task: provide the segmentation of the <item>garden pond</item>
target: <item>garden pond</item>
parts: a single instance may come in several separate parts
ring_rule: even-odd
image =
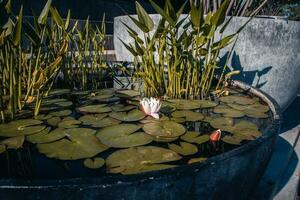
[[[39,116],[33,117],[32,110],[34,106],[34,100],[24,112],[20,113],[17,120],[11,122],[0,124],[0,179],[56,179],[106,176],[110,174],[120,174],[125,175],[170,168],[202,162],[211,157],[231,150],[258,138],[267,130],[273,119],[269,108],[260,98],[252,96],[237,88],[229,88],[227,96],[219,97],[213,96],[208,100],[161,99],[160,120],[145,115],[141,108],[139,92],[132,90],[125,90],[105,89],[94,91],[75,92],[65,89],[57,89],[50,92],[48,97],[43,100]],[[212,141],[210,135],[220,128],[222,133],[219,141]]]

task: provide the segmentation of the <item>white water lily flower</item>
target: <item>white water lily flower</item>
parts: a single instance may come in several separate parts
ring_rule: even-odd
[[[149,115],[156,119],[159,119],[159,115],[158,113],[161,107],[161,104],[159,99],[156,99],[152,97],[150,99],[148,98],[144,98],[141,100],[140,101],[141,106],[142,104],[142,108],[145,114],[148,115]]]

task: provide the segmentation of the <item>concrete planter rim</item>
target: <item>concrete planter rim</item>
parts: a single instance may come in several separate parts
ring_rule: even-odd
[[[266,141],[277,136],[279,132],[282,118],[279,106],[274,99],[262,91],[239,81],[234,81],[232,86],[236,86],[253,94],[262,98],[269,106],[273,115],[273,121],[266,133],[257,139],[250,142],[225,153],[212,157],[202,162],[189,165],[183,165],[178,167],[157,171],[152,171],[140,174],[126,175],[107,175],[103,177],[91,178],[81,178],[59,179],[50,180],[50,179],[27,180],[7,179],[0,180],[0,189],[10,188],[19,189],[44,189],[74,187],[97,188],[104,188],[111,187],[115,185],[124,186],[139,182],[140,184],[150,181],[163,179],[171,176],[180,177],[187,175],[198,173],[203,168],[210,165],[221,162],[235,156],[251,150]]]

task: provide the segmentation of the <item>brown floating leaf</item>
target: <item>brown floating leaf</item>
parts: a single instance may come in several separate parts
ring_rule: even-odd
[[[6,148],[7,149],[17,149],[21,148],[24,142],[25,136],[24,138],[24,134],[23,136],[19,136],[13,137],[0,141],[0,145],[4,145]]]
[[[208,159],[204,157],[200,157],[198,158],[193,158],[188,161],[188,164],[191,164],[205,161],[206,160]]]

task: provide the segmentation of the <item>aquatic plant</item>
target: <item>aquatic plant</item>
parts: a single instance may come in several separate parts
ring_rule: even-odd
[[[155,119],[159,119],[159,113],[158,113],[161,107],[161,104],[159,99],[156,99],[152,97],[150,99],[146,98],[143,98],[140,102],[143,112],[147,115],[149,115],[155,118]]]
[[[188,16],[181,17],[185,4],[176,12],[169,0],[167,0],[164,8],[160,8],[155,2],[151,1],[153,8],[162,16],[156,28],[153,21],[141,5],[136,1],[137,18],[130,16],[129,17],[133,22],[143,33],[143,40],[136,31],[124,23],[127,28],[128,34],[132,37],[134,42],[130,44],[126,44],[121,41],[134,57],[135,69],[135,77],[143,80],[143,91],[146,96],[166,96],[170,98],[194,98],[198,97],[203,98],[207,97],[212,88],[217,90],[223,88],[223,83],[239,71],[232,71],[226,74],[225,71],[231,69],[226,63],[220,67],[219,52],[235,40],[237,35],[247,23],[244,24],[236,33],[223,37],[223,33],[232,17],[226,20],[226,11],[231,0],[224,1],[218,10],[213,13],[209,12],[204,18],[204,3],[201,1],[199,5],[190,4],[191,9]],[[213,81],[217,80],[216,69],[221,69],[218,79],[218,83],[213,86]],[[232,48],[227,57],[231,56]]]

